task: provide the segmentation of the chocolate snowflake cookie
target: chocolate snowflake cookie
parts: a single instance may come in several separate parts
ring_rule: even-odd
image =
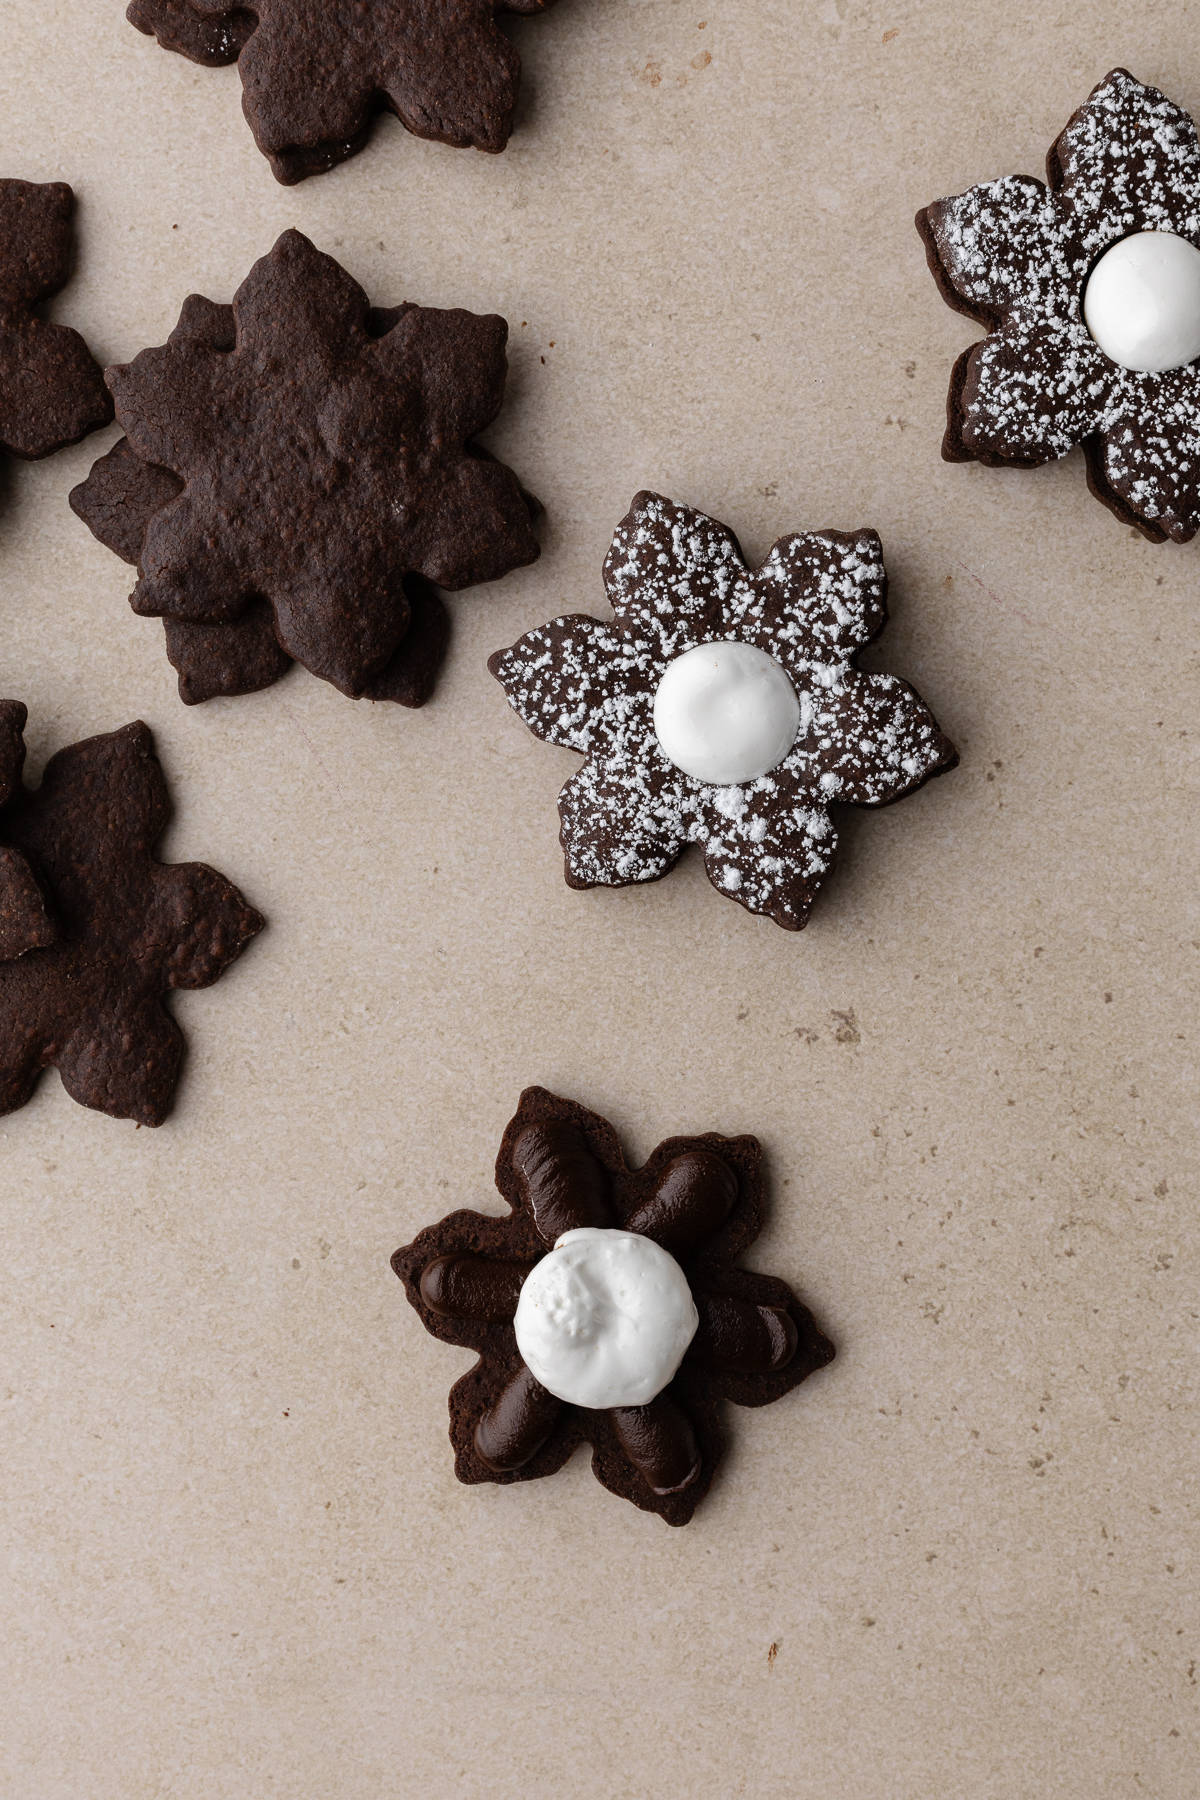
[[[263,926],[263,920],[227,879],[203,864],[163,865],[152,853],[171,815],[166,787],[148,728],[140,722],[61,750],[49,761],[38,790],[23,786],[25,706],[4,700],[0,704],[0,1112],[9,1112],[28,1101],[44,1068],[54,1063],[69,1094],[85,1106],[151,1126],[160,1124],[170,1110],[184,1051],[183,1039],[164,1002],[169,990],[213,984]]]
[[[40,317],[37,307],[64,287],[74,267],[73,217],[74,195],[64,183],[39,184],[0,179],[0,449],[22,459],[37,460],[79,440],[111,419],[113,409],[100,369],[78,332]]]
[[[448,621],[433,583],[452,589],[489,581],[537,558],[533,504],[512,474],[474,441],[500,410],[506,378],[506,323],[497,317],[408,306],[376,311],[346,271],[292,230],[253,268],[229,307],[191,296],[168,343],[106,373],[126,435],[71,495],[71,505],[99,539],[139,569],[133,611],[165,619],[167,651],[187,703],[266,687],[296,660],[349,695],[419,705],[429,696],[444,651]]]
[[[375,115],[390,111],[416,136],[497,153],[504,148],[511,130],[520,73],[519,54],[497,24],[497,14],[533,14],[545,11],[553,0],[251,0],[231,6],[228,0],[131,0],[126,17],[165,47],[211,67],[238,61],[243,85],[243,108],[258,145],[281,183],[290,184],[331,168],[365,147]]]
[[[1190,539],[1200,527],[1200,145],[1191,117],[1120,68],[1101,82],[1055,143],[1047,156],[1048,187],[1031,177],[1004,177],[928,207],[916,218],[932,271],[948,304],[986,326],[990,335],[961,355],[951,377],[945,459],[1032,468],[1083,445],[1090,489],[1115,515],[1154,541]]]
[[[799,534],[779,539],[760,568],[748,571],[732,531],[701,513],[643,491],[616,532],[603,572],[614,621],[570,614],[529,633],[488,662],[514,709],[538,737],[585,753],[587,760],[561,791],[559,807],[567,884],[620,886],[662,877],[690,842],[701,846],[709,878],[721,892],[790,929],[802,929],[837,848],[830,803],[881,805],[898,799],[956,762],[956,752],[914,690],[893,676],[862,672],[854,659],[886,624],[886,581],[879,538],[872,532]]]
[[[723,1447],[721,1403],[760,1406],[780,1398],[833,1358],[834,1349],[785,1282],[734,1266],[762,1229],[764,1183],[760,1147],[754,1138],[680,1137],[661,1143],[641,1169],[630,1170],[611,1124],[577,1104],[531,1087],[504,1133],[496,1165],[496,1185],[511,1210],[507,1219],[458,1210],[395,1253],[392,1265],[428,1332],[478,1353],[480,1360],[450,1391],[450,1432],[460,1482],[521,1482],[557,1472],[582,1441],[592,1444],[592,1471],[604,1486],[674,1525],[686,1524],[711,1484]]]

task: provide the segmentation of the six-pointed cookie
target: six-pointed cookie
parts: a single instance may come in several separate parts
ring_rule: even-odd
[[[498,23],[498,15],[542,13],[553,0],[249,0],[232,6],[228,0],[130,0],[128,20],[165,47],[210,66],[238,61],[243,85],[243,108],[257,143],[281,183],[293,183],[330,168],[364,148],[377,114],[390,111],[416,136],[497,153],[504,148],[511,130],[520,73],[520,56]]]
[[[1118,68],[1102,81],[1051,148],[1047,160],[1048,185],[1023,175],[992,181],[928,207],[916,218],[933,272],[947,303],[987,327],[988,336],[962,354],[951,377],[945,459],[1032,468],[1083,446],[1090,488],[1115,514],[1153,540],[1189,540],[1200,527],[1200,142],[1193,119],[1157,91]]]
[[[788,928],[801,929],[837,850],[832,803],[878,806],[898,799],[956,762],[955,750],[914,690],[894,676],[861,672],[855,658],[886,624],[886,576],[876,534],[805,533],[779,539],[759,569],[748,569],[732,531],[703,513],[643,491],[617,530],[603,571],[614,620],[575,614],[553,620],[492,657],[489,664],[514,709],[537,736],[583,753],[587,760],[561,791],[559,806],[566,878],[571,887],[622,886],[664,876],[690,842],[701,847],[710,881],[723,893]]]
[[[611,1124],[576,1103],[531,1087],[505,1132],[496,1162],[495,1183],[511,1212],[505,1219],[459,1210],[423,1232],[391,1259],[409,1300],[432,1335],[478,1352],[479,1360],[450,1391],[450,1430],[457,1477],[464,1483],[525,1481],[558,1471],[582,1442],[591,1443],[593,1473],[605,1487],[674,1525],[686,1524],[711,1483],[723,1450],[722,1403],[759,1406],[779,1399],[834,1357],[833,1347],[786,1283],[739,1266],[764,1224],[764,1179],[760,1146],[753,1137],[678,1137],[662,1142],[640,1169],[630,1169]]]
[[[138,614],[163,617],[182,696],[190,701],[266,686],[295,659],[349,695],[419,704],[429,693],[446,639],[445,612],[431,584],[453,589],[493,580],[537,558],[532,504],[512,472],[481,449],[475,440],[500,410],[505,386],[507,326],[499,317],[410,306],[373,311],[357,282],[299,232],[288,231],[250,273],[229,308],[192,296],[167,344],[106,373],[126,436],[71,496],[72,505],[100,538],[140,570],[130,603]]]
[[[162,864],[153,853],[170,817],[170,801],[148,728],[140,723],[74,745],[53,755],[36,790],[23,785],[25,707],[16,701],[0,701],[0,1114],[28,1101],[44,1068],[55,1064],[67,1091],[85,1106],[146,1125],[159,1125],[170,1110],[184,1052],[183,1038],[165,1003],[171,989],[210,986],[236,958],[265,922],[228,880],[204,864]]]
[[[74,265],[73,216],[75,195],[64,183],[36,184],[8,178],[0,181],[0,450],[24,459],[39,459],[77,441],[112,418],[112,405],[101,371],[78,331],[42,318],[39,306],[65,286]]]

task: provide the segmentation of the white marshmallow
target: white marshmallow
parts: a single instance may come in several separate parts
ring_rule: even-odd
[[[698,1314],[686,1277],[674,1257],[648,1237],[615,1229],[579,1228],[562,1234],[549,1254],[534,1266],[522,1285],[514,1322],[518,1348],[526,1365],[543,1386],[562,1400],[590,1409],[646,1405],[670,1383],[698,1327]]]
[[[670,662],[656,690],[653,713],[656,736],[665,754],[683,772],[704,783],[726,786],[749,782],[779,764],[793,745],[801,719],[801,705],[790,679],[778,662],[760,648],[735,640],[718,640],[691,648]]]
[[[1085,324],[1102,351],[1121,367],[1140,372],[1161,372],[1183,366],[1200,357],[1200,251],[1187,239],[1166,231],[1143,231],[1119,241],[1100,257],[1086,284],[1083,303]]]

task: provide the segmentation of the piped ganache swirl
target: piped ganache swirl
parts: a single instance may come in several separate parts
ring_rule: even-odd
[[[450,1427],[457,1477],[465,1483],[523,1481],[557,1472],[582,1442],[591,1443],[593,1473],[604,1486],[675,1525],[687,1524],[711,1484],[723,1450],[722,1402],[757,1406],[780,1398],[835,1355],[812,1315],[783,1281],[734,1266],[763,1228],[763,1180],[761,1149],[754,1138],[690,1137],[665,1140],[640,1169],[629,1169],[612,1125],[578,1104],[533,1087],[525,1092],[501,1142],[495,1183],[511,1209],[508,1218],[458,1210],[398,1251],[391,1261],[411,1303],[432,1335],[478,1352],[479,1360],[450,1390]]]

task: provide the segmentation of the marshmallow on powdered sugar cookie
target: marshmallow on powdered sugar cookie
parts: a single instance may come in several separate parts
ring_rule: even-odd
[[[987,327],[989,335],[961,355],[952,374],[943,454],[948,461],[976,461],[992,466],[1034,467],[1083,446],[1090,489],[1114,514],[1153,541],[1191,539],[1200,527],[1200,140],[1193,120],[1158,91],[1119,69],[1109,74],[1074,116],[1047,155],[1048,186],[1028,176],[1006,176],[925,208],[916,218],[932,271],[948,304]]]
[[[886,624],[886,582],[880,541],[872,531],[799,533],[778,540],[759,569],[748,569],[733,532],[711,517],[645,491],[618,528],[603,571],[614,620],[570,614],[529,633],[488,661],[514,709],[537,736],[585,754],[586,762],[561,790],[559,806],[567,883],[572,887],[623,886],[664,876],[689,843],[701,847],[710,881],[721,892],[788,929],[802,929],[837,850],[830,804],[882,805],[900,798],[955,764],[957,754],[916,692],[897,677],[858,670],[856,657]]]

